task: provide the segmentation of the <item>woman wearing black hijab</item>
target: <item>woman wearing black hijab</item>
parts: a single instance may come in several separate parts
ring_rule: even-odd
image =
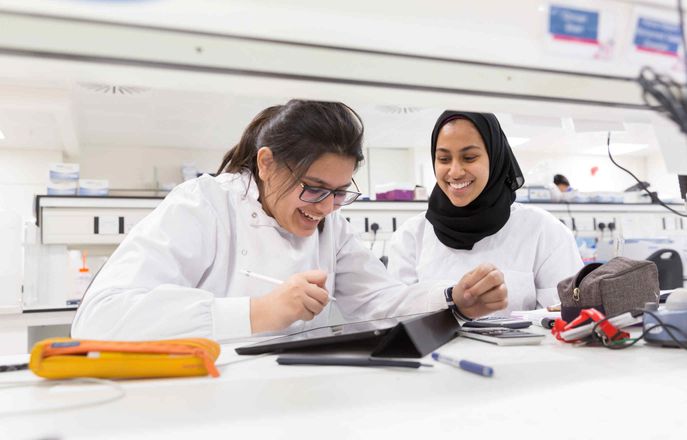
[[[524,184],[523,175],[497,119],[494,114],[446,111],[437,120],[431,138],[431,154],[437,183],[432,192],[427,212],[405,222],[392,238],[389,255],[389,271],[406,284],[429,281],[450,283],[451,278],[464,277],[464,291],[468,293],[485,280],[502,274],[508,294],[508,307],[499,314],[548,306],[559,302],[556,287],[559,281],[575,273],[583,264],[572,233],[551,214],[538,208],[514,203],[516,190]],[[468,317],[479,316],[468,307],[461,307],[461,312]]]

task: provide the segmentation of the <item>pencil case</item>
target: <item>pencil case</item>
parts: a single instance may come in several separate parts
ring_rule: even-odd
[[[208,375],[218,377],[219,373],[214,364],[220,352],[220,347],[216,342],[202,338],[191,338],[171,340],[143,341],[138,342],[118,341],[80,340],[67,338],[50,338],[36,343],[31,352],[29,367],[32,372],[41,377],[49,379],[59,379],[79,377],[112,378],[138,378],[202,376]]]

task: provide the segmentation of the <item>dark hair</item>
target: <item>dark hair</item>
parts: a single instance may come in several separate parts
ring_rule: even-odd
[[[286,193],[293,188],[313,163],[324,154],[329,153],[355,158],[357,168],[364,158],[362,150],[363,124],[357,113],[343,103],[299,100],[290,100],[285,104],[266,108],[255,117],[245,130],[238,144],[226,153],[218,170],[218,174],[223,172],[236,173],[248,170],[254,177],[262,193],[262,187],[257,170],[257,152],[260,147],[266,146],[270,148],[277,164],[286,164],[293,172],[295,179],[290,187],[284,189]]]
[[[569,186],[570,186],[570,184],[568,180],[565,176],[560,174],[556,174],[555,176],[554,174],[553,183],[556,185],[563,184]]]

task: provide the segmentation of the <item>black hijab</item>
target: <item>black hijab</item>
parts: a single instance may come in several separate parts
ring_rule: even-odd
[[[432,132],[431,145],[432,164],[435,168],[435,161],[438,135],[442,127],[447,123],[456,119],[466,119],[473,123],[484,141],[489,159],[489,176],[487,184],[478,197],[465,207],[455,207],[440,187],[436,184],[430,197],[426,218],[431,223],[438,239],[449,248],[471,250],[476,242],[499,231],[506,223],[510,215],[510,208],[515,198],[515,191],[524,184],[524,178],[505,135],[496,117],[489,113],[480,113],[445,111],[438,119]]]

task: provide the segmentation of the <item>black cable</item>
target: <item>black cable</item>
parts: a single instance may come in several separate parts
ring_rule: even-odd
[[[618,164],[614,159],[611,153],[610,144],[611,133],[609,130],[607,138],[607,147],[608,155],[611,161],[614,165],[627,173],[635,179],[638,183],[641,189],[647,193],[651,197],[652,201],[656,200],[655,201],[662,206],[673,213],[679,216],[683,217],[687,217],[687,214],[681,213],[675,210],[664,203],[657,195],[653,194],[647,189],[646,185],[635,176],[632,172]]]
[[[372,230],[373,234],[372,242],[371,242],[370,246],[370,250],[373,250],[373,247],[376,241],[378,231],[380,228],[378,223],[375,222],[371,224],[370,229]]]
[[[565,203],[570,220],[571,224],[571,229],[574,233],[574,237],[577,238],[578,233],[574,220],[570,207],[570,202],[566,200],[563,202]]]

